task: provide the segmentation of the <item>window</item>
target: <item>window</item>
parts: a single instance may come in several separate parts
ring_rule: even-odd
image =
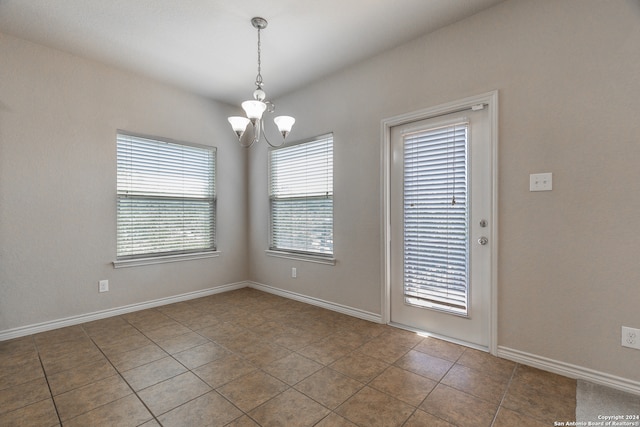
[[[269,184],[271,213],[270,250],[332,258],[333,254],[333,135],[329,134],[305,142],[270,150],[269,157]]]
[[[404,287],[405,301],[410,304],[450,311],[457,314],[466,315],[468,306],[468,235],[467,146],[469,126],[468,122],[457,122],[444,126],[439,126],[404,135]]]
[[[152,137],[145,137],[119,132],[117,136],[117,260],[124,260],[215,251],[215,219],[216,207],[215,184],[215,148],[175,142]]]

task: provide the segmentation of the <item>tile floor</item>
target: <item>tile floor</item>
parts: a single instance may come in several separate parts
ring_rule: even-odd
[[[0,426],[260,426],[386,426],[552,426],[555,421],[574,420],[576,381],[494,357],[482,352],[383,325],[373,323],[247,288],[51,331],[0,343]]]

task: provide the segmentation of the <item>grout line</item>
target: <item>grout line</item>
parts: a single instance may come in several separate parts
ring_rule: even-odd
[[[490,425],[492,427],[495,423],[497,419],[498,414],[500,411],[502,407],[502,405],[505,399],[510,387],[516,372],[518,368],[519,364],[516,363],[509,378],[509,380],[503,394],[493,419]]]
[[[44,367],[44,365],[40,354],[40,350],[33,336],[31,338],[33,342],[41,367],[50,395],[58,420],[61,426],[63,425],[58,409],[58,407],[55,401],[52,390],[50,385],[48,376]]]

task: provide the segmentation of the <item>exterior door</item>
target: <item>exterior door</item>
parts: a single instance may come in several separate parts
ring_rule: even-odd
[[[493,194],[492,129],[488,104],[480,103],[453,113],[442,112],[433,117],[413,121],[390,127],[390,228],[390,320],[392,324],[431,333],[437,336],[485,349],[489,349],[492,330],[492,260]]]

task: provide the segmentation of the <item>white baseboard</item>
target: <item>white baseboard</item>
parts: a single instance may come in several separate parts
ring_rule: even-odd
[[[377,323],[382,323],[382,316],[378,314],[331,302],[297,293],[277,288],[267,285],[255,282],[248,282],[248,286],[255,289],[294,300],[323,308],[365,320]]]
[[[106,318],[141,310],[189,300],[238,289],[249,286],[249,282],[238,282],[207,289],[191,292],[170,297],[162,298],[141,303],[133,304],[81,315],[69,317],[41,323],[0,331],[0,341],[7,340],[24,336],[47,331]]]
[[[497,355],[502,358],[572,378],[585,380],[590,382],[637,395],[640,395],[640,382],[616,376],[579,366],[547,358],[533,354],[501,346],[499,346]]]

